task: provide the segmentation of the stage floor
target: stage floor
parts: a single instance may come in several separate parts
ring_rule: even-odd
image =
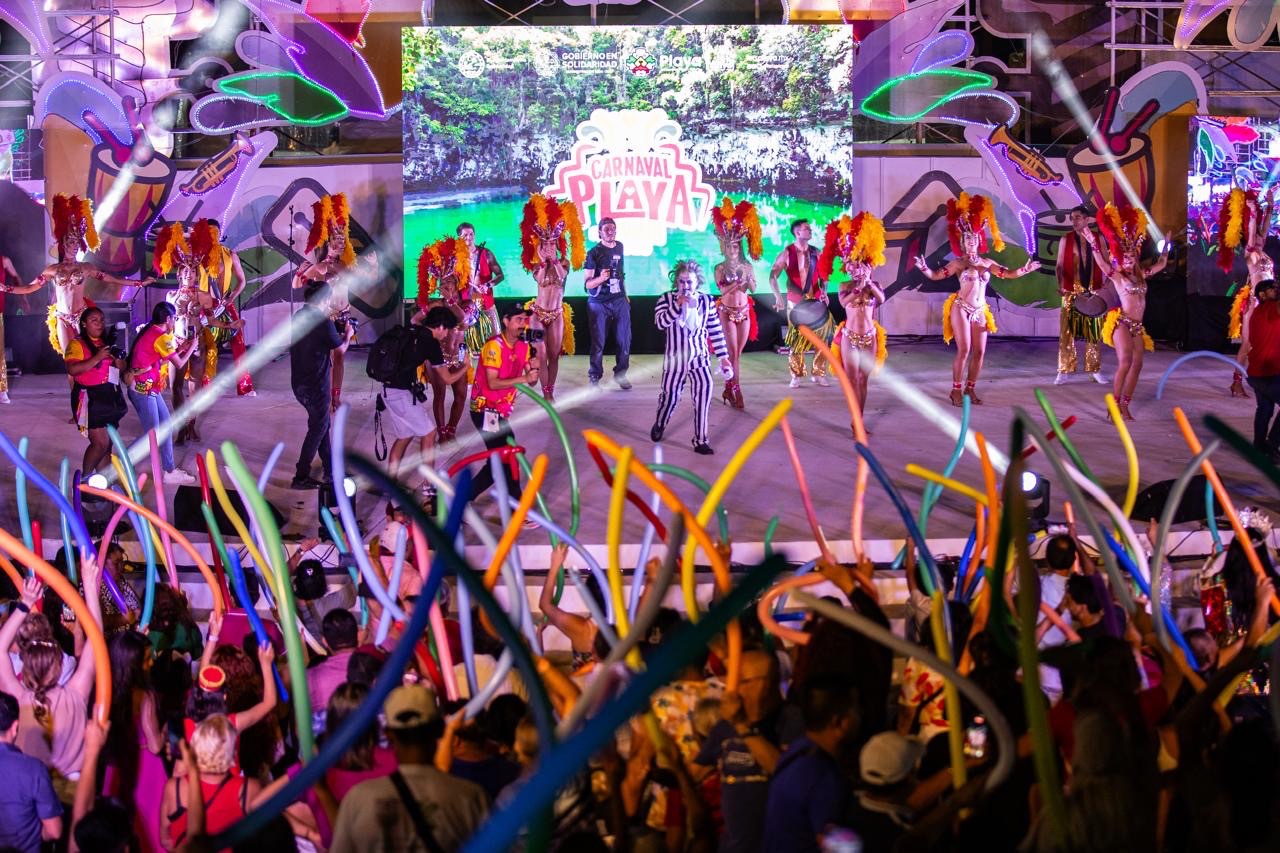
[[[848,541],[855,457],[844,398],[836,384],[789,389],[786,357],[771,353],[746,355],[741,387],[748,407],[743,413],[713,402],[711,416],[712,457],[697,456],[691,449],[692,414],[687,398],[681,402],[663,445],[665,460],[714,481],[742,441],[782,397],[794,399],[790,419],[826,537]],[[1106,418],[1103,387],[1081,373],[1062,386],[1053,386],[1057,342],[1000,340],[991,340],[980,391],[986,405],[974,408],[971,425],[1007,454],[1012,410],[1020,406],[1045,425],[1032,391],[1042,387],[1061,418],[1076,416],[1071,439],[1112,496],[1121,499],[1128,473],[1116,430]],[[936,342],[891,342],[888,366],[894,378],[873,378],[866,417],[871,447],[916,512],[924,483],[903,470],[909,461],[940,471],[955,441],[934,422],[960,416],[948,402],[952,349]],[[609,491],[587,453],[582,429],[596,428],[650,460],[654,451],[649,436],[658,394],[659,356],[635,356],[630,374],[634,391],[588,389],[585,356],[562,359],[557,397],[578,465],[582,514],[580,537],[584,543],[604,544]],[[1172,407],[1180,404],[1204,439],[1203,415],[1212,412],[1249,436],[1254,402],[1229,397],[1229,368],[1210,358],[1187,363],[1168,381],[1163,400],[1154,399],[1159,376],[1181,353],[1162,349],[1150,354],[1132,406],[1137,421],[1129,425],[1141,459],[1141,486],[1177,476],[1191,457],[1172,417]],[[281,360],[257,372],[258,398],[225,397],[199,419],[206,445],[235,441],[251,468],[262,467],[276,440],[287,444],[267,489],[267,497],[285,516],[290,537],[315,532],[316,494],[287,489],[305,426],[304,414],[290,392],[288,362]],[[734,481],[725,501],[737,560],[752,559],[773,516],[780,518],[775,543],[809,543],[794,550],[812,551],[812,539],[782,435],[770,434]],[[85,444],[67,420],[67,384],[63,376],[27,376],[11,382],[12,405],[0,407],[0,427],[13,441],[30,436],[29,458],[53,480],[64,454],[77,465]],[[550,465],[543,492],[554,520],[568,524],[570,503],[568,469],[552,426],[533,401],[520,399],[514,421],[518,440],[533,454],[548,453]],[[363,375],[364,354],[353,350],[349,357],[343,398],[353,405],[348,444],[372,457],[374,384]],[[1280,503],[1247,463],[1225,448],[1213,458],[1237,506],[1252,503],[1280,510]],[[904,527],[873,477],[867,495],[865,537],[878,543],[872,556],[880,557],[902,539]],[[933,540],[963,540],[973,524],[973,506],[969,500],[947,492],[931,517],[928,533]],[[7,461],[0,497],[0,525],[17,530],[12,470]],[[479,438],[464,415],[458,444],[441,457],[441,465],[479,448]],[[57,538],[55,518],[40,492],[28,486],[33,516],[43,521],[46,539]],[[955,472],[955,478],[978,487],[982,474],[976,455],[967,452]],[[623,541],[637,543],[645,527],[639,511],[628,511]],[[668,477],[673,489],[696,510],[702,499],[696,489]],[[377,498],[362,494],[358,508],[369,518],[381,518]],[[922,414],[889,389],[894,386],[937,410]],[[1052,519],[1061,518],[1065,491],[1054,481]],[[195,473],[194,448],[177,448],[178,463]],[[122,424],[126,439],[137,438],[139,425],[132,411]],[[546,546],[546,536],[536,531],[522,534],[521,545]],[[487,517],[497,518],[492,503],[483,499],[478,506]],[[1105,348],[1104,374],[1114,369],[1114,352]],[[1049,473],[1039,454],[1031,457],[1031,469]]]

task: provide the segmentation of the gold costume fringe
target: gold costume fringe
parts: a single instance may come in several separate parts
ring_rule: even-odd
[[[566,302],[561,305],[563,326],[562,337],[561,355],[571,356],[576,354],[575,328],[573,322],[573,313],[570,305]],[[535,300],[530,298],[524,305],[525,310],[534,310]]]
[[[1113,337],[1119,325],[1119,319],[1122,313],[1121,309],[1117,308],[1109,311],[1104,318],[1102,332],[1103,341],[1114,349]],[[1143,327],[1143,344],[1146,351],[1154,351],[1154,341]]]
[[[1229,340],[1237,340],[1243,337],[1243,315],[1252,293],[1250,285],[1245,284],[1237,292],[1230,309],[1228,336]]]
[[[873,320],[876,335],[875,352],[875,362],[872,373],[878,372],[887,360],[887,332],[879,323]],[[833,339],[843,346],[843,336],[846,324],[842,321],[836,328]]]
[[[943,303],[943,339],[945,344],[950,344],[954,338],[954,332],[951,319],[951,310],[959,294],[953,292]],[[984,306],[984,310],[986,322],[986,328],[989,333],[996,333],[998,330],[992,313],[989,304]]]
[[[467,328],[464,334],[464,342],[470,354],[477,356],[483,346],[496,332],[487,311],[481,310],[474,324]]]

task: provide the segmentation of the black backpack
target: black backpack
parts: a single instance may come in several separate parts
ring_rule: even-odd
[[[392,384],[415,353],[420,329],[398,325],[385,331],[372,345],[369,351],[366,366],[366,374],[374,380],[386,384]]]

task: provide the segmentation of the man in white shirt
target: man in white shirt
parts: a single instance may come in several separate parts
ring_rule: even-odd
[[[387,732],[400,769],[390,776],[358,783],[341,801],[330,849],[331,853],[395,850],[411,853],[436,849],[457,850],[478,830],[488,815],[488,799],[483,789],[471,782],[438,771],[433,764],[436,745],[444,729],[433,694],[420,684],[393,689],[384,704]],[[428,833],[434,842],[423,840]]]

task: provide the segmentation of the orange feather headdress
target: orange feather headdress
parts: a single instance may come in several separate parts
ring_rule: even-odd
[[[1148,224],[1147,216],[1142,209],[1125,204],[1122,208],[1108,201],[1097,221],[1099,231],[1106,241],[1111,258],[1117,262],[1126,256],[1138,252],[1146,235]]]
[[[533,272],[541,266],[538,256],[539,244],[546,241],[554,241],[561,260],[568,260],[572,270],[580,269],[585,261],[585,237],[576,205],[569,200],[558,200],[535,192],[524,205],[521,226],[521,261],[526,270]]]
[[[963,191],[957,199],[950,199],[947,203],[947,228],[950,245],[954,254],[958,257],[963,255],[961,238],[963,234],[976,233],[979,237],[979,252],[989,251],[985,228],[990,228],[991,238],[990,247],[996,251],[1003,251],[1004,245],[990,198],[980,195],[970,195]]]
[[[60,256],[62,251],[62,244],[67,236],[73,234],[77,236],[81,251],[94,251],[99,247],[100,241],[94,224],[92,202],[77,195],[59,193],[52,199],[51,212],[54,238]]]
[[[828,281],[834,266],[835,257],[839,255],[845,272],[849,273],[849,267],[855,263],[867,263],[873,266],[879,266],[885,264],[885,234],[882,221],[871,213],[864,211],[854,216],[844,214],[828,223],[825,234],[823,251],[819,258],[815,274],[820,278]]]
[[[424,247],[419,257],[417,274],[419,287],[417,301],[420,307],[426,307],[429,298],[441,289],[441,284],[445,279],[452,278],[459,282],[469,282],[471,277],[469,248],[464,241],[455,237],[445,237]]]
[[[757,210],[754,204],[748,200],[744,199],[735,204],[730,197],[725,196],[719,206],[713,209],[711,215],[715,232],[720,239],[741,240],[744,236],[747,240],[747,251],[752,260],[760,260],[763,251],[761,226]]]
[[[341,261],[343,267],[351,267],[355,261],[355,250],[349,235],[349,204],[344,192],[323,196],[312,205],[313,217],[306,250],[309,254],[328,241],[331,233],[335,229],[340,230],[346,238]]]

